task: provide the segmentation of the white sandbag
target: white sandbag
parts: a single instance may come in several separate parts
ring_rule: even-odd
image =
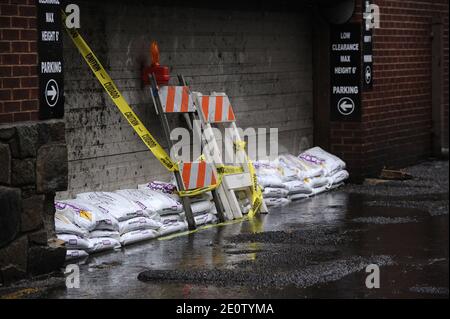
[[[299,155],[299,158],[308,163],[321,166],[324,170],[326,176],[331,176],[341,170],[345,169],[346,165],[341,159],[327,152],[318,146],[313,148],[309,149]]]
[[[84,258],[89,256],[88,252],[87,252],[84,250],[67,250],[66,253],[66,260],[72,260],[77,259]]]
[[[76,250],[89,250],[91,246],[89,239],[70,234],[57,234],[57,238],[64,241],[67,248],[67,249]]]
[[[177,187],[175,184],[158,181],[154,181],[144,184],[138,185],[138,189],[148,189],[156,191],[161,192],[169,196],[170,196],[176,200],[179,200],[179,196],[177,194]]]
[[[80,198],[86,201],[90,204],[105,210],[115,218],[116,220],[121,221],[137,217],[143,216],[147,216],[144,208],[122,196],[114,192],[88,192],[86,193],[82,193],[77,195],[77,199]]]
[[[95,231],[91,231],[88,236],[90,238],[112,238],[118,240],[120,239],[120,235],[119,231],[101,230],[93,230]]]
[[[282,168],[285,174],[292,174],[291,171],[295,171],[297,175],[297,179],[302,180],[306,178],[310,178],[320,176],[324,174],[323,168],[319,165],[313,165],[293,155],[289,154],[284,154],[277,157],[277,161]]]
[[[165,236],[173,233],[185,231],[188,229],[188,226],[186,222],[175,222],[177,223],[166,224],[161,227],[158,231],[159,236]]]
[[[317,195],[330,190],[330,189],[329,185],[325,185],[325,186],[314,188],[313,189],[313,195]]]
[[[161,221],[162,225],[166,225],[180,222],[184,220],[184,217],[181,215],[184,215],[184,213],[180,214],[173,214],[161,216]]]
[[[151,239],[158,237],[159,233],[156,231],[152,229],[146,229],[142,230],[137,230],[126,233],[120,236],[120,242],[122,246],[129,245],[133,243],[139,242]]]
[[[151,229],[157,230],[158,229],[162,226],[162,223],[146,217],[137,217],[135,218],[119,222],[119,233],[122,234],[132,231],[136,230]]]
[[[217,219],[216,215],[209,213],[205,213],[205,214],[194,216],[195,222],[197,226],[209,224],[216,223],[218,219]]]
[[[195,202],[191,204],[191,209],[194,216],[203,214],[209,212],[211,208],[214,204],[210,201],[206,201],[205,200],[201,201]]]
[[[81,199],[71,199],[69,200],[59,201],[55,201],[55,206],[56,212],[66,217],[73,223],[83,229],[90,231],[96,228],[99,222],[99,219],[110,219],[110,216],[107,216],[105,212],[98,208],[87,203]]]
[[[349,174],[348,171],[344,170],[341,170],[336,173],[330,176],[329,179],[329,183],[332,185],[339,184],[343,182],[345,180],[349,178]]]
[[[182,204],[173,198],[168,195],[161,192],[148,189],[129,189],[125,190],[119,190],[115,192],[117,193],[133,202],[138,203],[147,210],[157,214],[162,215],[182,212],[183,208]]]
[[[79,227],[71,222],[68,218],[59,212],[55,212],[55,230],[56,234],[70,234],[75,235],[81,237],[85,237],[88,235],[88,231]]]
[[[273,175],[257,175],[257,179],[258,183],[259,184],[263,187],[283,188],[285,187],[282,180],[279,176]]]
[[[267,206],[272,207],[282,207],[287,205],[291,203],[291,202],[289,199],[285,198],[264,198],[264,202],[265,202]]]
[[[297,181],[293,181],[285,182],[284,184],[288,191],[289,195],[296,194],[310,194],[312,193],[312,189],[310,185],[306,184],[305,182],[300,180],[295,180]]]
[[[309,197],[311,196],[308,194],[296,193],[298,194],[293,194],[288,196],[288,200],[289,199],[292,201],[294,201],[308,198]]]
[[[108,250],[116,249],[121,247],[120,242],[117,240],[113,238],[107,238],[101,237],[103,238],[94,238],[90,239],[91,245],[90,249],[87,251],[90,253],[98,252]]]
[[[263,197],[267,197],[280,198],[287,197],[287,196],[289,192],[287,189],[282,188],[278,188],[266,187],[263,192]]]
[[[329,179],[325,177],[314,177],[316,178],[305,179],[305,184],[306,184],[312,188],[313,190],[316,188],[320,188],[329,185],[330,183]]]

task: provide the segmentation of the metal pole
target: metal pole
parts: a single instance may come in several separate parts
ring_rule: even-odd
[[[157,84],[156,79],[153,73],[150,77],[152,98],[162,125],[165,136],[168,144],[169,152],[173,145],[170,139],[170,129],[166,114],[163,111],[162,105],[159,97]],[[184,208],[185,214],[188,224],[189,230],[193,230],[196,229],[195,219],[194,219],[191,207],[191,202],[189,197],[181,197],[182,203]],[[183,191],[185,190],[179,170],[174,172],[179,191]]]
[[[218,218],[220,222],[224,222],[225,218],[223,206],[219,196],[216,190],[212,190],[211,192],[213,197],[213,199],[216,209]],[[187,124],[193,129],[191,129],[194,135],[195,134],[194,130],[194,126],[193,123],[195,119],[195,115],[190,113],[189,114],[189,119],[190,123]],[[178,75],[178,79],[181,86],[187,86],[187,83],[182,75]],[[202,136],[199,136],[200,140],[201,142],[202,140]]]

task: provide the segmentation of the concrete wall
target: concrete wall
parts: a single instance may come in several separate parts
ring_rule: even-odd
[[[131,106],[159,141],[164,145],[164,139],[152,105],[148,89],[140,89],[140,66],[149,64],[149,45],[152,40],[158,40],[161,50],[161,63],[170,66],[172,75],[183,73],[193,89],[207,93],[211,90],[228,92],[235,110],[240,127],[278,127],[280,143],[286,150],[296,153],[312,144],[312,64],[311,31],[308,13],[266,12],[259,10],[240,10],[175,7],[156,7],[147,2],[128,1],[126,5],[115,2],[95,4],[79,1],[81,12],[81,33],[104,65]],[[65,34],[64,51],[65,67],[66,135],[69,152],[69,192],[59,193],[59,197],[67,197],[86,190],[109,190],[128,187],[153,179],[167,179],[168,175],[125,121],[95,79],[70,40]]]

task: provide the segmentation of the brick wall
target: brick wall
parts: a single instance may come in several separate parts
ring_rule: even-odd
[[[36,120],[38,117],[38,88],[37,65],[37,50],[36,9],[35,0],[0,0],[0,124],[5,123]]]
[[[374,30],[374,85],[372,91],[364,92],[362,96],[362,123],[331,123],[331,151],[344,158],[353,174],[363,176],[375,174],[384,166],[391,167],[403,167],[431,155],[432,102],[431,91],[432,80],[431,75],[431,37],[432,17],[437,14],[445,17],[445,72],[443,105],[448,117],[448,2],[444,0],[438,1],[417,1],[377,0],[373,2],[380,6],[381,22],[380,29]],[[361,3],[357,1],[358,5],[353,20],[361,21]],[[448,135],[448,122],[444,134]]]

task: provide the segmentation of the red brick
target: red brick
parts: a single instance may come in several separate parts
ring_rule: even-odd
[[[19,113],[13,113],[13,120],[14,122],[18,122],[29,121],[30,119],[30,113],[28,112],[21,112]]]
[[[12,67],[12,75],[15,76],[28,76],[29,74],[29,67],[27,66],[22,66],[16,65]]]
[[[29,100],[27,101],[23,101],[21,107],[21,111],[33,111],[38,110],[38,100]]]
[[[30,98],[30,89],[15,89],[17,90],[13,90],[13,99],[16,100],[25,100]]]
[[[19,6],[19,15],[22,16],[32,17],[37,15],[36,7],[34,6]]]
[[[4,105],[4,111],[5,113],[9,113],[20,112],[21,108],[21,103],[19,102],[14,101],[10,102],[5,102]]]
[[[11,42],[11,48],[12,52],[16,53],[19,52],[28,52],[29,50],[29,42],[19,41],[13,41],[15,42]]]
[[[0,66],[0,77],[10,77],[12,74],[12,67],[8,66]]]
[[[2,35],[2,40],[19,40],[20,36],[20,34],[19,30],[11,29],[3,29],[2,31],[1,29]]]
[[[12,17],[11,20],[11,26],[14,28],[28,28],[28,19],[24,17]]]
[[[20,64],[25,65],[32,65],[37,64],[37,55],[35,54],[21,54],[20,57]]]
[[[0,7],[0,15],[5,16],[14,16],[18,14],[18,7],[15,5],[1,4]]]
[[[25,77],[20,79],[20,83],[22,88],[34,88],[38,87],[38,78],[36,77]]]
[[[0,41],[0,53],[9,53],[11,48],[10,41]]]
[[[9,123],[13,122],[13,115],[11,114],[0,114],[0,123]]]
[[[20,79],[18,78],[3,78],[2,81],[2,87],[5,88],[19,88],[20,86]]]
[[[1,56],[2,64],[5,65],[12,65],[19,64],[20,58],[20,56],[16,54],[4,54]]]
[[[20,39],[23,40],[37,41],[37,31],[35,30],[20,30]]]
[[[4,16],[0,16],[0,28],[10,28],[11,26],[11,18],[9,17]]]
[[[7,89],[0,89],[0,101],[6,101],[11,99],[12,95],[12,94],[11,90]]]

